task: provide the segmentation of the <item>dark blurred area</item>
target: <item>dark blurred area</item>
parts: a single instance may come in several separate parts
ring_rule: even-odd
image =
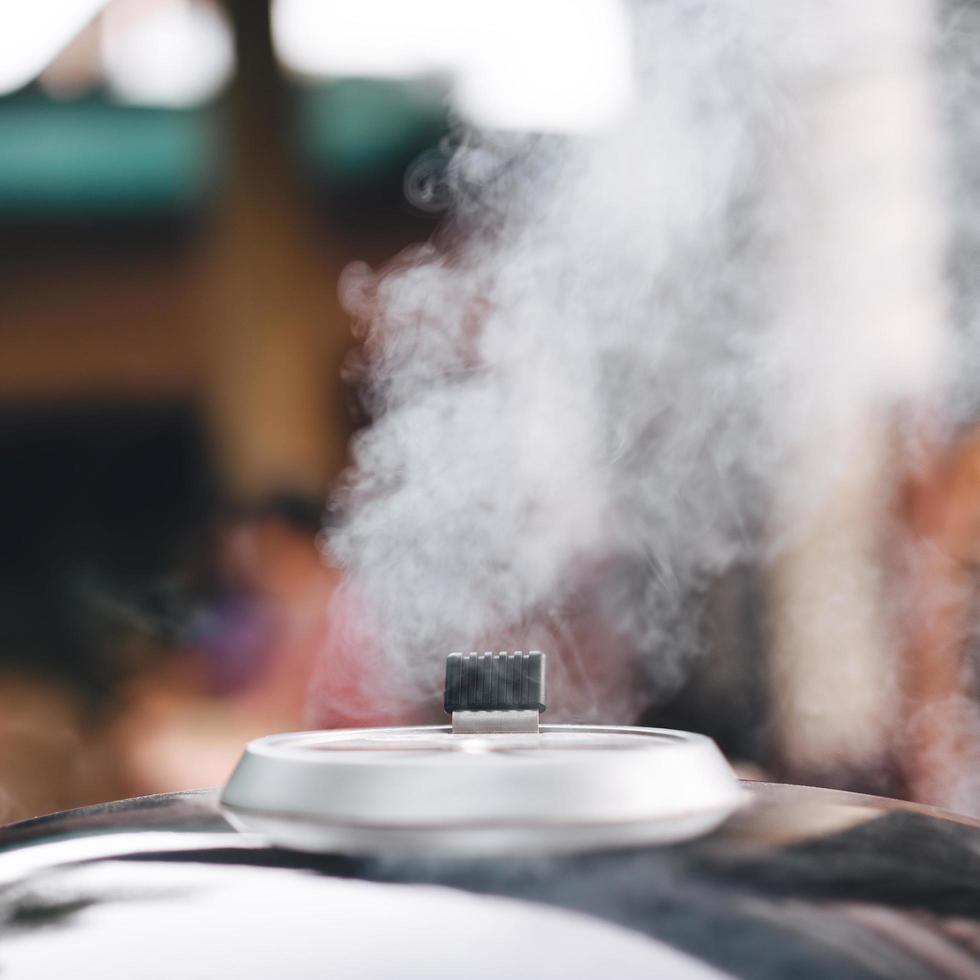
[[[55,675],[76,686],[94,706],[110,701],[124,662],[113,658],[113,628],[151,627],[163,637],[167,621],[179,622],[180,610],[171,607],[181,586],[173,573],[190,559],[188,529],[201,525],[212,488],[200,420],[186,404],[162,400],[130,405],[80,406],[7,412],[0,431],[0,452],[14,477],[7,486],[5,502],[10,519],[6,545],[10,574],[3,586],[0,645],[5,667],[24,669],[41,680]]]

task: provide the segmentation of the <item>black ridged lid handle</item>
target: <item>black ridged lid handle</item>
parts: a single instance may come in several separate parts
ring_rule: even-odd
[[[447,713],[465,711],[534,711],[541,712],[545,710],[545,655],[538,651],[518,652],[453,653],[448,656],[446,666],[444,703]]]

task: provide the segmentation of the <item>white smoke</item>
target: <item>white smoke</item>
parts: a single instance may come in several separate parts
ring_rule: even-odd
[[[980,4],[974,0],[948,0],[942,6],[940,22],[940,46],[936,57],[951,157],[948,205],[951,222],[952,247],[950,253],[949,273],[952,285],[952,317],[960,342],[956,351],[959,360],[951,414],[957,421],[980,417],[980,293]]]
[[[421,698],[435,690],[446,652],[477,647],[498,634],[536,640],[543,621],[555,632],[594,585],[590,608],[605,624],[605,638],[625,653],[642,652],[660,691],[676,686],[695,647],[701,586],[737,563],[759,560],[773,532],[770,521],[776,475],[821,422],[820,412],[787,411],[802,377],[801,352],[775,271],[799,216],[787,147],[797,137],[799,91],[839,66],[843,46],[827,4],[814,0],[789,5],[773,0],[653,0],[633,6],[637,93],[616,127],[586,137],[516,136],[459,128],[448,172],[454,220],[440,241],[406,254],[377,276],[361,266],[348,270],[341,291],[365,333],[367,398],[376,422],[355,441],[353,466],[342,496],[343,522],[330,536],[330,551],[371,606],[380,647],[407,689]],[[598,694],[591,714],[627,717],[634,703],[608,704]]]

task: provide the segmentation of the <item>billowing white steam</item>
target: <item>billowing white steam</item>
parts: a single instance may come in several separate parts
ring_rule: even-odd
[[[960,342],[957,352],[960,360],[952,415],[959,419],[976,419],[980,413],[980,260],[980,4],[973,0],[948,0],[942,5],[941,44],[936,61],[941,77],[941,91],[950,138],[951,176],[948,204],[951,217],[952,243],[950,269],[952,284],[952,317]]]
[[[368,391],[376,423],[360,437],[331,550],[369,606],[381,648],[407,689],[420,696],[436,688],[444,655],[503,637],[547,647],[586,594],[608,645],[644,653],[657,689],[676,686],[696,631],[701,586],[734,564],[762,556],[777,473],[821,424],[821,412],[788,411],[805,373],[787,309],[784,252],[800,213],[789,145],[798,145],[798,93],[839,68],[841,45],[829,3],[771,0],[651,0],[634,6],[637,94],[625,117],[606,131],[585,137],[529,137],[460,131],[449,168],[454,220],[446,245],[421,247],[375,277],[364,268],[349,269],[342,292],[366,333]],[[628,714],[633,704],[609,705],[597,694],[594,713],[609,719]]]

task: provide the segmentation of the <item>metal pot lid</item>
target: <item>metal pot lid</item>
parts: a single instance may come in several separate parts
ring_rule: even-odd
[[[674,841],[705,833],[727,819],[744,797],[728,764],[710,738],[690,733],[646,728],[538,724],[538,711],[543,709],[543,655],[497,654],[451,658],[447,676],[447,709],[452,710],[454,726],[324,731],[275,735],[250,742],[220,798],[230,820],[243,829],[260,832],[276,843],[312,851],[430,850],[440,852],[486,853],[525,849],[552,851]]]

